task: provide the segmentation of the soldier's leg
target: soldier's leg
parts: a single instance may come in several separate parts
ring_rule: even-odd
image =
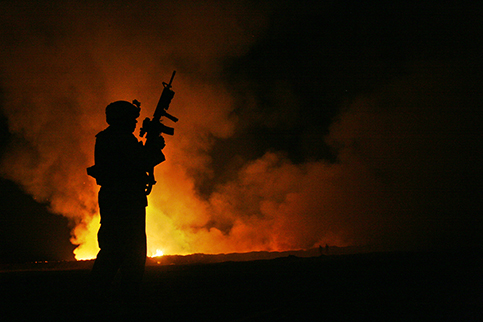
[[[98,233],[98,241],[100,249],[90,274],[90,292],[94,299],[95,300],[104,301],[108,300],[112,282],[122,263],[122,251],[118,246],[118,230],[115,225],[103,224]]]
[[[146,240],[145,225],[144,221],[130,224],[131,229],[127,234],[125,249],[125,257],[120,269],[121,271],[121,279],[122,295],[126,301],[130,301],[134,300],[138,297],[145,269],[146,257],[147,250],[146,247]]]

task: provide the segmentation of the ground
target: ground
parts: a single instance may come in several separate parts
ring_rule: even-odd
[[[3,321],[35,320],[64,321],[93,321],[120,317],[126,320],[147,321],[385,321],[481,321],[483,317],[483,260],[479,253],[378,253],[302,258],[291,256],[268,260],[203,264],[156,266],[147,266],[140,303],[125,305],[113,302],[106,311],[100,312],[85,302],[85,289],[90,263],[51,266],[47,269],[5,269],[0,274],[0,295],[5,299],[2,303]]]

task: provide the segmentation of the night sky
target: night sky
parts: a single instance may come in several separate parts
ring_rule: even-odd
[[[1,2],[0,39],[0,114],[1,192],[0,261],[73,259],[70,237],[84,251],[80,257],[92,257],[97,214],[95,182],[86,175],[85,168],[93,164],[94,135],[105,127],[104,107],[112,101],[138,99],[142,104],[142,118],[152,114],[164,82],[176,70],[173,88],[176,93],[169,112],[181,120],[177,123],[164,123],[175,128],[175,136],[167,137],[166,162],[155,169],[158,182],[148,202],[148,253],[160,248],[167,254],[209,253],[304,249],[327,244],[338,246],[369,245],[378,250],[408,250],[469,248],[483,246],[481,211],[482,187],[481,101],[482,97],[482,24],[479,6],[396,1],[385,4],[356,1],[110,1],[6,2]]]

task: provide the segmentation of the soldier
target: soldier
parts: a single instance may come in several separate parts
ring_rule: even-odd
[[[98,242],[100,249],[90,275],[90,288],[92,300],[102,302],[108,300],[111,284],[118,270],[121,274],[121,290],[122,300],[132,301],[138,294],[145,268],[146,254],[145,211],[147,204],[146,188],[147,180],[147,171],[165,160],[162,150],[165,145],[164,139],[160,136],[158,141],[147,146],[137,140],[133,133],[135,129],[140,112],[140,108],[126,101],[117,101],[108,105],[106,109],[106,120],[109,125],[106,129],[96,135],[95,154],[95,166],[88,169],[89,175],[93,176],[101,187],[98,196],[101,220],[101,226],[98,233]]]

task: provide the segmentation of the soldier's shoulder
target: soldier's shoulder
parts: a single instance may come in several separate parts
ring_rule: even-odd
[[[137,138],[131,133],[124,132],[122,131],[118,131],[109,127],[104,130],[100,132],[96,135],[96,138],[98,142],[100,141],[114,143],[119,142],[119,144],[137,144],[138,142]]]
[[[107,128],[103,130],[96,134],[96,138],[102,138],[106,136],[109,136],[110,134],[109,128]]]
[[[122,138],[128,136],[123,132],[118,130],[111,127],[108,127],[102,131],[101,131],[95,136],[98,138]]]

